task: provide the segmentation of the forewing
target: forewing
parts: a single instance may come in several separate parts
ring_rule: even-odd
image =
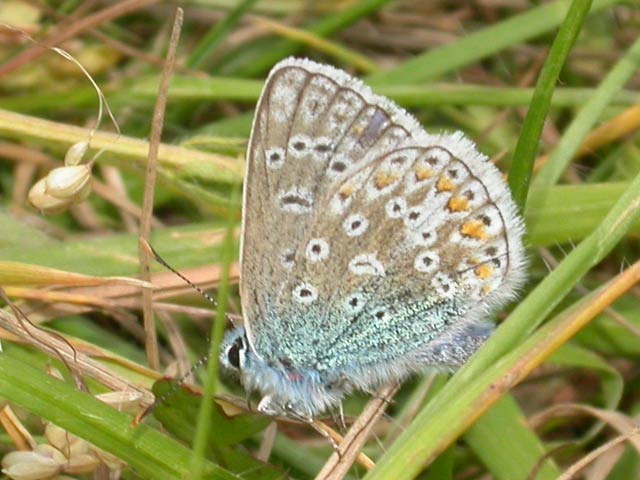
[[[269,76],[257,108],[249,145],[244,192],[243,237],[241,252],[241,295],[246,328],[250,342],[258,354],[268,357],[274,351],[279,354],[283,335],[292,342],[289,332],[304,331],[313,315],[320,313],[319,304],[308,301],[317,298],[329,298],[335,286],[334,279],[307,278],[310,272],[306,260],[307,248],[322,250],[316,255],[323,256],[323,243],[318,247],[309,246],[310,233],[313,226],[323,218],[328,207],[326,201],[345,180],[380,156],[407,143],[414,131],[419,131],[417,124],[384,99],[373,95],[368,88],[344,72],[306,60],[288,59],[276,65]],[[312,280],[313,290],[303,288],[306,280]],[[321,236],[328,241],[332,233],[327,231]],[[293,296],[290,285],[298,292]],[[316,318],[310,323],[317,324],[320,320]],[[394,117],[401,113],[400,121]]]

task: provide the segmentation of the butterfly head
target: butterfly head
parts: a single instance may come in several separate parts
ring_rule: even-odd
[[[257,408],[259,412],[272,416],[280,416],[309,421],[323,411],[339,402],[347,391],[345,386],[340,387],[334,382],[330,383],[323,379],[317,371],[297,371],[278,362],[267,362],[252,349],[244,328],[238,327],[226,333],[220,349],[220,362],[224,370],[239,376],[241,382],[247,391],[257,391],[263,394]]]
[[[239,327],[227,333],[220,349],[220,360],[222,365],[226,370],[238,373],[244,370],[247,358],[247,353],[249,349],[245,332],[243,328]]]

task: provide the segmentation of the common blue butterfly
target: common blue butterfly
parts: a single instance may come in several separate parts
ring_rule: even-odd
[[[262,393],[258,411],[309,420],[337,404],[353,389],[369,392],[386,383],[429,369],[452,370],[464,363],[488,337],[493,327],[487,318],[514,296],[524,280],[523,222],[498,169],[460,133],[428,134],[409,113],[339,69],[308,60],[289,58],[277,64],[270,73],[257,106],[248,149],[244,192],[240,290],[244,324],[227,333],[221,349],[222,366],[237,372],[245,389]]]

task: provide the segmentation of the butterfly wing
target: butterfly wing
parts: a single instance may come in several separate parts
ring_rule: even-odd
[[[310,229],[327,207],[322,201],[360,166],[374,161],[377,156],[396,148],[409,138],[417,125],[399,125],[388,113],[390,108],[359,82],[342,71],[306,60],[288,59],[276,65],[270,73],[257,107],[249,146],[244,192],[243,235],[241,251],[241,294],[246,329],[249,341],[256,351],[265,355],[277,348],[276,342],[290,331],[304,328],[310,302],[292,302],[291,293],[286,291],[286,283],[296,279],[301,280],[308,274],[304,262]],[[334,285],[332,281],[310,293],[326,298]],[[323,255],[324,243],[318,247]]]
[[[410,115],[343,72],[305,60],[287,60],[274,67],[257,108],[249,149],[245,202],[241,292],[249,340],[258,356],[294,369],[330,372],[337,378],[368,378],[372,385],[426,364],[453,365],[463,362],[475,341],[486,337],[487,329],[476,326],[484,314],[508,300],[523,279],[522,224],[498,170],[461,135],[427,135]]]
[[[464,363],[489,334],[483,319],[511,298],[524,279],[523,226],[504,181],[495,167],[474,149],[474,145],[459,134],[435,136],[424,134],[414,136],[418,146],[403,147],[383,156],[370,165],[370,172],[360,186],[353,191],[340,219],[328,214],[313,227],[319,231],[342,230],[341,234],[352,235],[350,248],[341,263],[343,275],[334,272],[335,278],[342,278],[343,292],[336,292],[324,303],[330,309],[341,306],[347,320],[331,332],[326,352],[319,360],[320,364],[331,364],[330,370],[361,384],[365,378],[374,385],[430,365],[446,369]],[[352,220],[368,226],[354,236]]]

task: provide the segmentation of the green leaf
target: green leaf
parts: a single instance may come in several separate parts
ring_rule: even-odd
[[[177,385],[172,379],[162,379],[154,383],[153,390],[155,397],[162,400],[153,411],[154,417],[158,419],[166,429],[178,438],[189,444],[193,441],[197,423],[198,414],[202,400],[202,395],[191,390],[184,385]],[[242,414],[231,417],[227,416],[215,400],[210,400],[212,404],[212,419],[208,430],[208,447],[213,453],[218,447],[233,445],[253,437],[264,429],[271,421],[268,417],[252,414]]]
[[[528,478],[532,471],[536,468],[536,480],[552,480],[557,479],[561,472],[551,459],[546,459],[539,467],[538,463],[545,457],[546,451],[538,436],[528,427],[526,418],[519,406],[510,395],[506,395],[501,398],[466,432],[464,437],[466,441],[496,479],[511,480]]]
[[[131,426],[132,418],[103,403],[86,393],[78,391],[72,384],[65,383],[45,374],[40,370],[18,360],[13,353],[13,349],[6,347],[0,356],[0,397],[20,406],[104,450],[124,460],[145,478],[164,480],[181,480],[189,476],[192,453],[180,443],[144,424],[135,428]],[[203,478],[214,480],[237,480],[241,478],[210,462],[205,460]]]

